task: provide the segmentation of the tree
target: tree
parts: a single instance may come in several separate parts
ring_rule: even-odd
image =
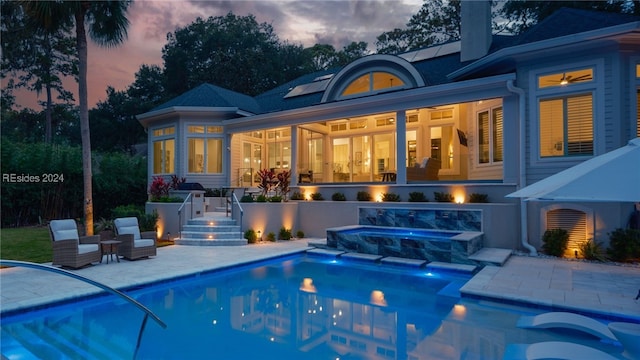
[[[8,90],[15,88],[24,87],[39,94],[44,90],[46,94],[45,111],[45,123],[44,142],[51,143],[52,136],[53,90],[58,93],[58,99],[68,103],[74,100],[71,92],[64,89],[61,78],[77,74],[77,59],[74,55],[74,40],[69,33],[72,25],[71,21],[55,23],[48,21],[37,23],[38,19],[26,17],[22,7],[18,2],[3,1],[2,6],[2,25],[1,34],[2,54],[2,77],[11,76],[12,80],[7,85]]]
[[[640,15],[640,1],[627,1],[623,0],[601,1],[520,1],[510,0],[505,2],[499,12],[508,22],[505,27],[507,31],[516,34],[522,33],[546,18],[562,7],[566,7],[617,13],[628,13],[636,15]]]
[[[364,56],[369,53],[367,49],[368,45],[366,42],[353,42],[343,48],[341,51],[336,51],[332,45],[326,44],[316,44],[312,47],[305,49],[307,67],[314,71],[326,70],[331,68],[344,66],[355,60]]]
[[[79,61],[78,72],[79,119],[81,127],[84,200],[83,202],[85,231],[87,235],[93,235],[92,166],[88,105],[87,78],[88,58],[86,25],[88,25],[89,36],[96,44],[107,47],[117,45],[123,42],[127,35],[127,29],[129,22],[125,14],[132,1],[57,1],[53,2],[33,1],[25,1],[25,10],[28,16],[34,20],[36,24],[42,24],[45,31],[52,35],[71,19],[75,20],[76,38],[76,49]]]
[[[168,42],[162,49],[167,90],[171,95],[178,95],[205,82],[210,83],[251,96],[259,94],[305,73],[304,67],[289,65],[283,69],[278,65],[293,63],[288,58],[303,59],[303,47],[280,42],[271,25],[264,23],[259,24],[253,15],[237,16],[229,12],[226,16],[210,17],[206,20],[199,18],[191,24],[167,35]]]
[[[407,29],[396,29],[382,34],[377,37],[376,46],[378,53],[391,54],[396,54],[428,46],[453,40],[458,40],[460,37],[460,0],[426,0],[417,14],[413,15],[407,24]]]

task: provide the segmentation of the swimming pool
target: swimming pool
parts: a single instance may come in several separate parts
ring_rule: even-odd
[[[513,343],[534,343],[551,340],[575,342],[599,349],[620,358],[623,350],[619,344],[603,342],[592,336],[576,332],[521,329],[515,326],[521,316],[539,314],[541,310],[460,297],[458,289],[470,278],[467,274],[428,272],[424,269],[346,261],[313,256],[292,256],[161,283],[127,292],[156,313],[168,326],[166,330],[149,321],[142,339],[139,359],[396,359],[501,359],[507,346]],[[2,318],[2,354],[9,359],[45,358],[122,359],[132,357],[143,314],[130,304],[109,295]]]

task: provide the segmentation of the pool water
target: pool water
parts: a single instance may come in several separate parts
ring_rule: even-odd
[[[315,359],[337,360],[358,359],[502,359],[507,345],[548,341],[570,341],[595,348],[622,359],[623,348],[616,342],[605,342],[584,333],[516,328],[520,316],[539,314],[542,310],[460,297],[459,289],[471,276],[466,274],[429,272],[424,269],[350,261],[306,255],[276,259],[125,291],[156,313],[168,326],[165,330],[151,320],[146,324],[137,359],[276,359],[280,360]],[[67,304],[1,318],[1,354],[8,359],[133,359],[143,313],[132,305],[110,295],[106,295]]]

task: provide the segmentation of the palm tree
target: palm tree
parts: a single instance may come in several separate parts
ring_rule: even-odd
[[[46,24],[46,31],[52,31],[57,29],[56,23],[71,19],[75,20],[76,36],[76,46],[78,57],[79,114],[81,133],[82,148],[84,196],[83,203],[85,222],[85,231],[88,236],[93,234],[92,167],[88,104],[87,78],[88,58],[86,24],[91,39],[100,46],[111,47],[122,43],[127,38],[127,30],[129,23],[125,13],[133,0],[119,1],[58,1],[25,1],[24,6],[27,14],[41,24]]]

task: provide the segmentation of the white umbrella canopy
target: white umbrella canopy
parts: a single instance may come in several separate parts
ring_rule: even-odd
[[[507,197],[516,197],[528,200],[567,201],[576,202],[640,202],[640,137],[629,141],[628,145],[593,158],[507,195]]]

